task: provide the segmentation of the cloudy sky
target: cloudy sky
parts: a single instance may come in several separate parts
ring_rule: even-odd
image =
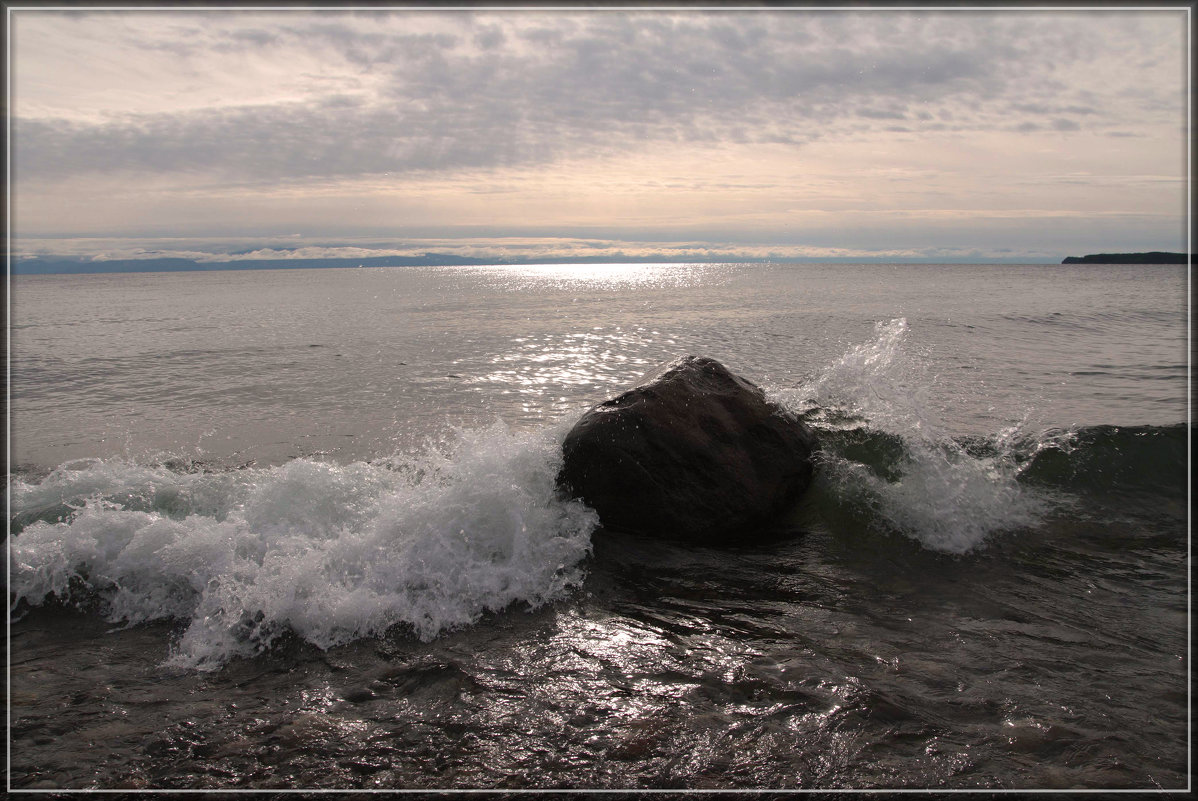
[[[13,226],[19,252],[192,253],[238,250],[303,253],[440,251],[478,254],[679,253],[713,256],[1058,259],[1072,253],[1185,248],[1187,11],[726,10],[722,11],[219,10],[171,8],[133,11],[10,9]]]

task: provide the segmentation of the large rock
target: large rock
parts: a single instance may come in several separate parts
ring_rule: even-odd
[[[670,363],[647,382],[587,411],[566,437],[563,444],[564,463],[557,480],[562,489],[596,509],[605,528],[682,539],[704,544],[737,545],[760,539],[771,522],[793,505],[813,478],[812,453],[819,447],[814,433],[790,412],[768,401],[760,388],[733,374],[714,359],[689,356]]]

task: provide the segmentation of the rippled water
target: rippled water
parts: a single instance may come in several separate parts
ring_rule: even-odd
[[[710,264],[367,269],[19,277],[13,282],[13,364],[14,462],[53,466],[74,458],[148,455],[166,450],[227,460],[281,461],[304,453],[326,453],[338,459],[373,458],[453,422],[536,426],[623,387],[653,365],[687,351],[711,355],[767,387],[790,388],[813,376],[851,347],[872,339],[875,323],[903,317],[910,323],[910,356],[924,358],[925,401],[952,429],[988,433],[1025,417],[1044,425],[1169,424],[1185,419],[1185,276],[1178,266],[844,265],[730,265]]]
[[[1188,540],[1185,269],[1170,266],[714,265],[581,265],[21,277],[13,281],[10,537],[12,784],[13,788],[1183,788],[1188,780]],[[716,357],[807,418],[824,440],[818,480],[788,521],[795,536],[750,549],[720,551],[634,538],[597,530],[592,512],[555,494],[557,448],[572,419],[660,362],[686,352]]]

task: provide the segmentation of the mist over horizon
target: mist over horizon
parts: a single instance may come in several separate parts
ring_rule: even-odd
[[[1057,253],[1029,254],[1014,251],[985,253],[976,249],[948,249],[863,251],[847,248],[814,248],[767,246],[715,246],[699,242],[624,242],[607,240],[502,238],[401,240],[374,239],[345,242],[288,237],[277,239],[76,239],[43,239],[21,242],[13,255],[14,273],[140,271],[159,264],[163,269],[263,269],[287,267],[314,267],[497,264],[628,262],[774,262],[1059,263]]]

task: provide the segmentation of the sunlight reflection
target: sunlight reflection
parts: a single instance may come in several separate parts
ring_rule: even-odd
[[[688,286],[703,278],[705,274],[724,265],[689,263],[620,263],[576,264],[493,265],[469,268],[502,280],[516,288],[532,285],[543,288],[547,286],[562,288],[570,287],[622,289],[635,286],[652,287],[669,287]]]
[[[678,343],[657,331],[638,326],[629,330],[619,326],[597,326],[588,331],[566,334],[528,335],[511,340],[511,349],[490,355],[468,382],[478,390],[492,392],[494,387],[502,387],[505,394],[511,392],[540,411],[562,412],[579,398],[592,399],[599,393],[630,384],[671,353]],[[469,372],[473,365],[461,364]],[[551,408],[547,410],[540,407],[547,402]]]

